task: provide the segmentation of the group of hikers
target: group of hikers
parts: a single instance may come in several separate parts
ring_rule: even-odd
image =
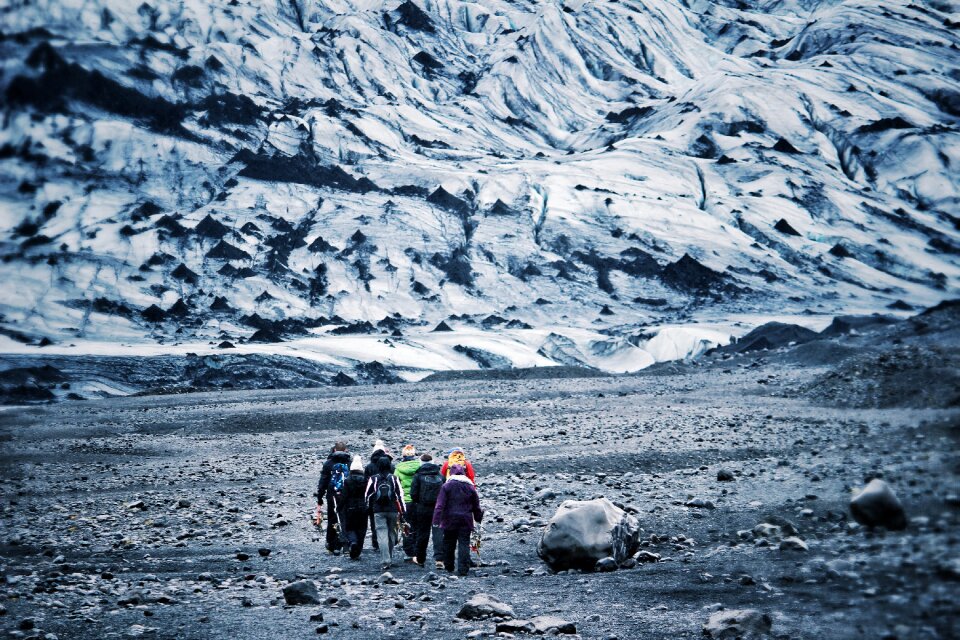
[[[344,548],[352,560],[359,560],[369,524],[373,549],[380,551],[381,571],[392,567],[394,550],[402,535],[401,547],[408,560],[421,567],[426,565],[428,546],[432,538],[435,567],[466,576],[472,563],[470,555],[473,533],[483,516],[475,483],[475,473],[462,448],[456,447],[449,451],[442,465],[436,463],[430,453],[419,455],[412,443],[402,447],[400,460],[396,463],[383,441],[378,439],[366,465],[359,455],[348,453],[346,442],[336,442],[323,467],[318,485],[315,524],[322,526],[324,503],[326,507],[326,548],[331,553],[339,555]]]

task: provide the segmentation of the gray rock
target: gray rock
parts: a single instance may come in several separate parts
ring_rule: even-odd
[[[723,482],[730,482],[735,481],[735,477],[732,471],[725,469],[720,469],[717,474],[717,480]]]
[[[796,551],[800,552],[807,551],[809,547],[803,540],[797,537],[789,537],[784,539],[780,542],[779,549],[780,551],[791,552]]]
[[[520,634],[531,634],[535,633],[534,626],[531,620],[517,619],[498,622],[495,628],[497,633]]]
[[[602,559],[612,556],[616,563],[624,561],[638,549],[640,528],[637,520],[605,498],[599,498],[588,501],[564,500],[544,529],[537,548],[538,555],[555,571],[574,568],[591,570]]]
[[[321,600],[315,583],[311,580],[301,580],[289,584],[282,588],[285,601],[289,605],[305,605],[320,604]]]
[[[472,597],[463,605],[457,615],[458,619],[473,620],[493,617],[514,618],[515,614],[511,606],[500,601],[494,597],[484,593],[478,593]]]
[[[636,559],[638,563],[652,563],[659,562],[661,558],[660,554],[655,553],[647,551],[641,551],[636,555]]]
[[[595,566],[595,570],[599,572],[610,572],[615,571],[618,567],[618,563],[612,556],[608,556],[608,557],[600,559]]]
[[[574,623],[552,616],[545,615],[535,617],[528,620],[522,619],[509,620],[501,622],[496,625],[496,633],[523,634],[552,635],[567,634],[576,634],[576,627]]]
[[[534,617],[530,620],[533,624],[535,633],[540,634],[575,634],[577,633],[575,624],[554,616],[543,615]]]
[[[760,523],[754,527],[752,533],[755,538],[780,539],[783,535],[783,531],[780,526],[768,523]]]
[[[876,527],[881,526],[891,530],[904,530],[907,525],[907,519],[902,504],[887,483],[880,479],[874,478],[850,500],[850,510],[855,520],[861,525]]]
[[[772,626],[772,620],[770,616],[753,609],[743,610],[723,610],[713,613],[703,627],[703,634],[709,638],[727,640],[740,639],[744,640],[767,637],[770,633]]]
[[[714,509],[715,506],[713,502],[702,498],[695,497],[685,503],[685,506],[695,508]]]

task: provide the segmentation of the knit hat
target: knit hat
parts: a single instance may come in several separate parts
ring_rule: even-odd
[[[350,467],[350,471],[364,471],[364,466],[363,461],[359,455],[354,455]]]
[[[401,454],[404,458],[414,458],[417,454],[415,446],[411,444],[403,446]]]
[[[465,466],[458,464],[451,466],[449,470],[451,475],[457,476],[457,475],[461,476],[465,475],[466,471]]]
[[[372,453],[375,453],[377,450],[386,452],[386,445],[381,439],[377,439],[375,442]]]

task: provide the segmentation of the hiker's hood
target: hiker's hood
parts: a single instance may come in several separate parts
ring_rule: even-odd
[[[345,464],[349,466],[351,463],[351,456],[348,452],[344,451],[335,451],[328,456],[328,460],[329,460],[335,463],[341,463]]]
[[[396,465],[395,471],[397,475],[408,477],[412,477],[423,464],[418,460],[402,461]]]
[[[440,465],[436,464],[432,462],[423,462],[419,468],[417,469],[416,474],[428,475],[431,474],[439,474],[441,469]]]

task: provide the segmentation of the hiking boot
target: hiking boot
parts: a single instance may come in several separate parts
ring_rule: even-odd
[[[381,571],[384,572],[388,571],[391,567],[391,563],[382,563],[381,566]]]
[[[443,561],[437,560],[435,563],[435,568],[441,570],[445,569],[445,565],[444,565]]]
[[[417,566],[419,567],[423,567],[425,565],[415,558],[410,558],[411,562]]]

